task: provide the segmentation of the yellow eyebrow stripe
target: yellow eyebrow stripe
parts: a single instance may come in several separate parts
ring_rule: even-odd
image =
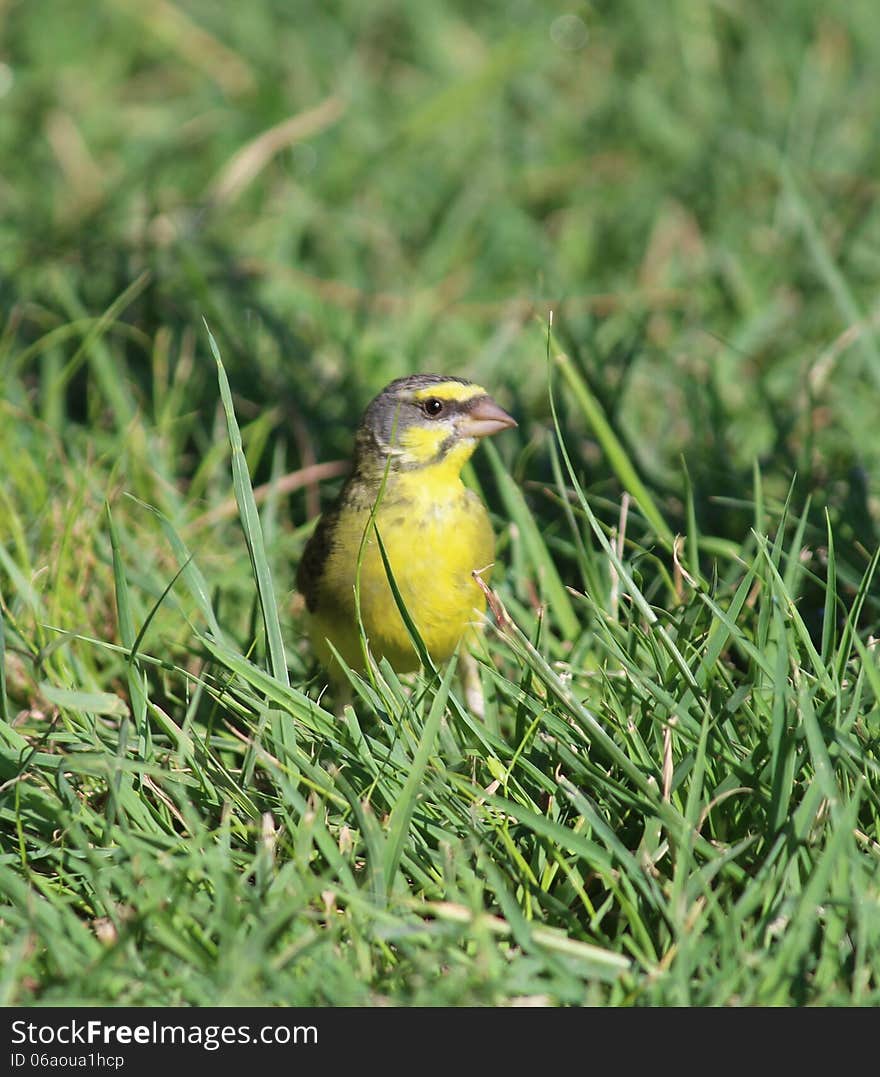
[[[478,396],[487,395],[485,390],[480,386],[472,384],[465,385],[455,381],[441,382],[416,390],[412,395],[413,401],[420,401],[432,398],[462,402]]]

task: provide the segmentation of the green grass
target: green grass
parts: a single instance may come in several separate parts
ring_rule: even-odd
[[[94,4],[89,17],[50,0],[6,10],[0,70],[0,299],[0,1001],[4,1004],[547,1005],[876,1005],[880,1000],[880,712],[876,386],[880,226],[874,80],[880,57],[873,5],[626,3],[263,4],[229,14],[208,2]],[[333,493],[361,408],[393,376],[433,368],[483,383],[521,424],[479,451],[467,476],[489,503],[499,540],[490,625],[480,659],[488,713],[477,722],[461,700],[454,665],[402,682],[384,665],[354,683],[353,704],[334,716],[304,639],[294,571],[317,508]]]

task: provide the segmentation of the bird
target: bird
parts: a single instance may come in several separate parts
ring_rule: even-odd
[[[481,386],[459,377],[420,372],[393,380],[368,404],[356,433],[351,471],[334,503],[322,514],[303,551],[295,583],[305,600],[307,629],[313,652],[330,676],[331,686],[346,683],[335,654],[353,669],[363,673],[366,667],[360,624],[373,658],[386,659],[398,674],[418,670],[421,659],[393,594],[379,539],[404,606],[431,660],[439,665],[451,658],[462,639],[475,634],[485,612],[485,597],[473,574],[487,581],[494,561],[495,539],[488,512],[480,497],[462,483],[461,471],[482,439],[518,425]]]

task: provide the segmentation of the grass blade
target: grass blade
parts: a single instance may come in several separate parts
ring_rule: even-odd
[[[552,615],[556,619],[565,638],[572,639],[579,635],[580,626],[568,594],[535,520],[518,485],[514,481],[503,464],[496,448],[488,439],[485,448],[507,513],[513,523],[518,527],[534,570],[538,578],[541,591],[545,594]]]
[[[672,549],[673,535],[647,488],[641,480],[635,467],[608,421],[599,403],[569,358],[557,345],[551,332],[550,337],[555,351],[554,360],[581,411],[593,430],[612,468],[618,476],[623,487],[632,497],[662,543],[668,550]]]
[[[430,756],[436,742],[457,663],[454,658],[449,663],[432,702],[404,788],[392,810],[387,829],[385,853],[385,891],[390,895],[406,839],[410,822],[418,799]]]
[[[240,431],[235,415],[231,392],[217,343],[206,323],[210,347],[216,363],[220,393],[225,414],[231,451],[234,491],[256,582],[266,635],[270,668],[273,675],[284,687],[289,687],[289,678],[272,577],[263,542],[262,529],[243,449]]]

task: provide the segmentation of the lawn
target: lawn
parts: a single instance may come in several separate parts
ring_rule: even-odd
[[[89,5],[0,3],[0,1003],[7,1005],[876,1005],[880,1000],[880,704],[877,474],[880,469],[880,211],[876,5],[668,0],[565,5],[534,0],[216,4],[203,0],[103,0]],[[306,640],[295,569],[318,512],[337,491],[362,409],[389,380],[415,370],[456,374],[483,384],[520,425],[479,450],[465,476],[489,506],[499,544],[489,621],[479,655],[487,714],[478,720],[464,703],[454,663],[401,681],[382,663],[355,684],[353,704],[336,714]]]

